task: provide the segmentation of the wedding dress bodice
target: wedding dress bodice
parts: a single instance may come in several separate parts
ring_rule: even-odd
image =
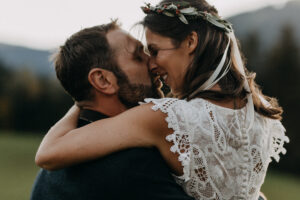
[[[199,200],[210,199],[214,200],[222,199],[227,200],[242,199],[257,200],[265,177],[268,166],[272,157],[278,162],[280,153],[286,153],[283,144],[289,140],[284,134],[285,130],[280,121],[267,118],[255,112],[254,123],[252,127],[247,133],[246,127],[249,122],[245,117],[247,111],[245,107],[239,110],[235,110],[218,106],[200,98],[189,101],[172,98],[165,98],[161,99],[145,99],[146,103],[153,102],[152,110],[159,110],[167,114],[166,121],[169,127],[175,131],[165,138],[174,144],[170,150],[179,155],[179,160],[182,164],[184,172],[182,176],[175,176],[176,181],[181,185],[188,194]]]

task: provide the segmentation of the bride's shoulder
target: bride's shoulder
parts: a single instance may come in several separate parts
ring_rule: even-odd
[[[188,101],[184,99],[172,98],[161,98],[159,99],[147,98],[144,100],[145,101],[140,103],[141,105],[144,104],[150,104],[155,105],[151,108],[154,110],[159,110],[166,111],[171,108],[174,107],[191,106],[192,106],[199,103],[199,102],[203,101],[203,100],[199,98]]]
[[[161,98],[157,99],[153,98],[147,98],[143,100],[145,101],[140,104],[144,104],[146,103],[161,104],[172,104],[176,102],[184,101],[186,100],[181,100],[177,98]]]
[[[141,104],[149,106],[148,109],[150,108],[152,110],[157,111],[161,111],[161,112],[166,114],[170,117],[183,116],[185,116],[185,118],[190,118],[187,116],[194,116],[200,113],[203,109],[199,109],[199,104],[203,104],[201,103],[202,99],[188,101],[184,99],[172,98],[151,99],[150,98],[144,100],[145,102]]]
[[[158,99],[150,98],[146,98],[143,102],[139,102],[139,106],[134,107],[121,114],[122,115],[126,117],[132,116],[134,118],[144,119],[142,120],[148,119],[147,121],[155,120],[164,118],[170,114],[172,113],[176,113],[178,114],[182,112],[182,111],[189,110],[188,108],[190,104],[190,102],[182,99],[174,98],[162,98]],[[152,112],[154,111],[160,111],[158,112]]]
[[[189,102],[185,100],[176,98],[162,98],[158,99],[149,98],[145,99],[143,103],[140,104],[147,104],[152,105],[151,108],[151,109],[155,111],[159,110],[164,113],[168,113],[170,110],[178,108],[189,104]]]

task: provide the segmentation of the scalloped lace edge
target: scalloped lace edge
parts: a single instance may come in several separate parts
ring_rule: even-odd
[[[284,154],[283,155],[287,152],[285,148],[283,147],[285,143],[289,143],[289,139],[285,134],[286,130],[285,129],[279,120],[275,120],[270,124],[275,128],[273,128],[271,133],[272,135],[271,137],[276,139],[278,140],[279,138],[280,142],[278,143],[274,143],[272,140],[272,151],[270,157],[273,157],[277,163],[280,159],[280,153]],[[278,150],[275,150],[276,149]]]
[[[173,129],[174,132],[166,136],[166,140],[173,143],[173,144],[170,149],[171,152],[180,154],[179,155],[178,160],[181,164],[183,168],[183,173],[181,176],[173,175],[177,178],[186,181],[190,180],[189,164],[190,158],[190,150],[188,150],[188,153],[183,153],[181,152],[178,144],[176,141],[176,135],[182,135],[182,134],[178,129],[177,131],[176,124],[171,120],[177,117],[176,116],[174,112],[170,112],[170,110],[171,106],[166,109],[164,109],[160,106],[165,102],[171,99],[169,98],[164,101],[161,103],[156,101],[160,99],[145,99],[146,104],[147,103],[151,103],[150,102],[154,104],[151,108],[155,111],[159,110],[164,113],[168,115],[165,119],[168,125],[168,128]],[[177,102],[179,100],[177,100],[173,102]],[[190,137],[187,134],[188,138]],[[174,103],[171,104],[174,105]]]

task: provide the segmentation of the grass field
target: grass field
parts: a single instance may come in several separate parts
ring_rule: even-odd
[[[28,200],[29,198],[33,182],[38,171],[38,167],[35,166],[34,159],[35,152],[42,137],[34,135],[22,134],[17,135],[9,133],[0,132],[0,200]],[[262,191],[265,193],[269,200],[295,200],[300,199],[300,177],[296,177],[291,175],[275,173],[268,173],[265,183],[263,186]]]
[[[31,188],[38,170],[34,163],[34,156],[39,144],[41,140],[41,136],[37,136],[25,134],[23,136],[22,133],[16,135],[5,133],[4,134],[0,132],[0,200],[28,200],[30,195]]]

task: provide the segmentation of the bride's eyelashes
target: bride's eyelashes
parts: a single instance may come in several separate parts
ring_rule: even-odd
[[[161,51],[166,51],[178,49],[179,47],[174,46],[176,47],[164,48],[160,48],[154,47],[150,45],[150,47],[149,45],[146,49],[148,55],[154,58],[156,58],[160,50]]]

